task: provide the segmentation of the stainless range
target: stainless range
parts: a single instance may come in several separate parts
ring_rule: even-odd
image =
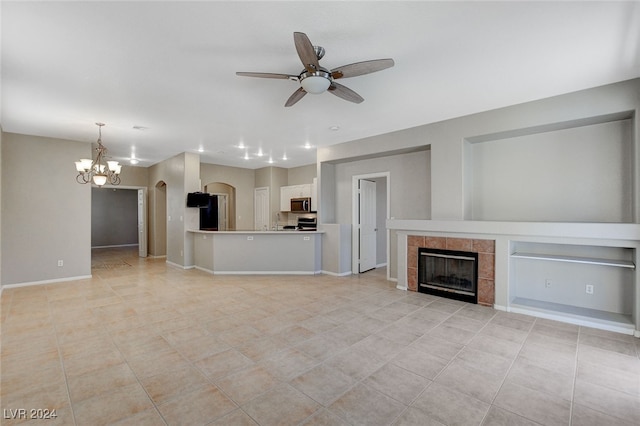
[[[316,231],[317,229],[317,218],[315,217],[299,217],[298,220],[297,230],[300,231]]]

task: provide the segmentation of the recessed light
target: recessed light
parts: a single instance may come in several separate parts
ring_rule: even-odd
[[[283,154],[282,159],[284,161],[286,161],[288,159],[286,154],[287,153]]]
[[[274,163],[273,159],[270,157],[268,161],[269,165],[270,164]]]
[[[330,126],[329,129],[332,131],[337,131],[341,128],[337,125],[332,125],[334,126]]]
[[[130,164],[134,165],[139,163],[140,162],[136,159],[135,158],[131,158],[130,160]]]
[[[305,149],[311,149],[311,144],[308,142],[306,142],[304,146]]]
[[[148,130],[149,128],[144,126],[134,125],[132,128],[135,130],[139,130],[141,131]]]
[[[244,143],[242,142],[241,142],[236,146],[240,149],[244,149],[245,147]]]

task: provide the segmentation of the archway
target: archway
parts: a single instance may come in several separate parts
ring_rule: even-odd
[[[204,185],[204,192],[214,195],[223,196],[227,203],[222,203],[221,207],[225,211],[222,211],[220,216],[224,216],[227,220],[219,226],[221,230],[236,230],[236,188],[231,185],[221,182],[214,182]]]
[[[152,207],[152,213],[149,219],[151,232],[149,234],[149,254],[154,257],[162,257],[166,256],[167,250],[167,184],[163,181],[159,181],[154,187],[152,193],[152,199],[150,203]]]

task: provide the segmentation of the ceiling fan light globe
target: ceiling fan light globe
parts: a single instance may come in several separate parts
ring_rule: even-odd
[[[329,87],[331,83],[329,79],[321,76],[310,76],[305,78],[301,81],[301,85],[307,93],[316,94],[320,94],[326,91]]]

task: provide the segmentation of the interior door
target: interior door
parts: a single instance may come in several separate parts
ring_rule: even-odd
[[[218,231],[228,231],[228,213],[227,194],[216,194],[218,202]]]
[[[359,183],[359,272],[364,272],[376,268],[376,255],[377,251],[376,242],[377,238],[376,217],[376,182],[360,178]]]
[[[263,187],[259,188],[254,188],[254,221],[255,225],[254,229],[260,231],[269,230],[269,187]]]
[[[146,217],[147,213],[146,198],[146,189],[138,189],[138,234],[139,256],[142,257],[147,257],[148,252],[147,247],[147,224]]]

